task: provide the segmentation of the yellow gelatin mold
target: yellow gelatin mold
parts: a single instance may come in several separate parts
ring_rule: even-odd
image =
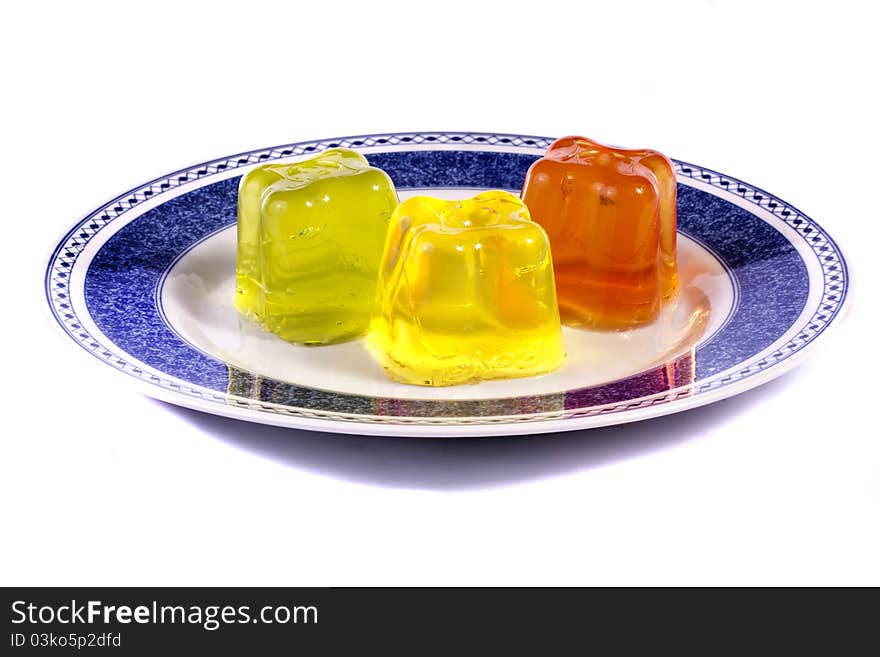
[[[400,204],[392,216],[379,275],[377,313],[370,326],[369,348],[392,379],[413,385],[444,386],[489,379],[530,376],[553,371],[565,360],[551,257],[547,236],[539,225],[530,220],[528,210],[519,198],[503,191],[489,191],[467,200],[451,201],[425,197],[413,197]]]
[[[235,305],[241,313],[256,319],[266,328],[289,342],[311,345],[330,344],[366,333],[374,308],[378,270],[390,218],[398,202],[393,182],[382,170],[370,166],[362,155],[349,149],[331,149],[308,160],[290,164],[267,164],[254,169],[241,179],[238,200],[238,240]]]

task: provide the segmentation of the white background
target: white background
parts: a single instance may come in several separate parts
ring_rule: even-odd
[[[0,584],[182,585],[497,584],[880,584],[880,445],[877,432],[878,132],[876,16],[868,3],[656,3],[445,2],[432,8],[413,1],[396,8],[378,3],[15,3],[5,8],[0,29],[3,249],[3,426],[0,459]],[[581,133],[605,142],[647,147],[742,178],[793,203],[839,238],[855,266],[856,307],[809,363],[757,390],[692,412],[626,426],[559,435],[455,441],[332,436],[250,425],[153,402],[54,333],[43,309],[41,272],[49,250],[67,227],[106,199],[171,170],[234,152],[312,138],[402,130],[474,130],[549,135]]]

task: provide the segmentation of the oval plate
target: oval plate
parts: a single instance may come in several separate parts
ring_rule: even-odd
[[[776,377],[800,361],[839,318],[847,303],[849,277],[845,257],[827,232],[789,204],[753,186],[705,168],[677,161],[679,241],[682,292],[653,326],[626,332],[563,331],[568,360],[562,370],[546,376],[433,389],[391,383],[366,353],[360,341],[320,348],[289,345],[240,318],[232,307],[237,186],[240,176],[252,166],[271,161],[303,159],[330,147],[348,147],[362,151],[372,164],[388,171],[403,198],[417,193],[456,198],[495,188],[518,193],[527,168],[551,144],[552,138],[501,134],[437,132],[360,136],[298,143],[236,155],[175,172],[123,194],[79,221],[56,246],[46,268],[45,295],[57,324],[76,345],[140,384],[144,393],[175,404],[235,418],[313,430],[368,434],[447,436],[501,435],[560,431],[627,422],[684,410],[742,392]]]

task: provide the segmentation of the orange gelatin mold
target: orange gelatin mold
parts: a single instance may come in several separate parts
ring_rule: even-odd
[[[557,291],[562,321],[568,325],[604,329],[623,329],[647,323],[657,318],[662,303],[672,298],[678,290],[676,258],[676,182],[672,163],[667,157],[653,150],[628,150],[603,145],[583,137],[571,136],[558,139],[550,145],[544,156],[529,168],[521,195],[535,221],[542,225],[548,235],[553,255]]]

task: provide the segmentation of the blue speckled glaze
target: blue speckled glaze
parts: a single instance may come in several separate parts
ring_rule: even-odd
[[[457,187],[519,190],[527,168],[551,140],[546,138],[468,133],[409,133],[398,135],[359,137],[294,145],[244,154],[177,172],[122,196],[83,219],[58,246],[47,268],[47,296],[56,318],[74,340],[106,362],[150,383],[216,403],[249,406],[256,400],[262,410],[357,421],[472,423],[502,415],[527,420],[554,413],[569,416],[620,412],[708,392],[758,373],[790,357],[822,332],[840,309],[848,288],[846,265],[832,240],[813,222],[774,196],[734,179],[685,163],[675,162],[680,180],[691,178],[709,186],[706,191],[680,183],[678,201],[679,229],[714,251],[736,279],[739,300],[724,327],[693,353],[653,370],[608,384],[561,393],[504,399],[451,401],[383,399],[323,391],[255,376],[195,350],[168,327],[156,302],[163,275],[180,255],[204,237],[235,222],[238,177],[221,180],[165,201],[114,232],[114,221],[140,204],[169,190],[241,166],[338,146],[413,146],[408,150],[368,154],[370,163],[387,171],[399,189]],[[792,228],[818,257],[824,276],[821,306],[792,340],[758,362],[754,357],[792,329],[808,300],[811,282],[803,257],[776,225],[722,196],[744,199],[746,207],[761,208]],[[72,267],[85,267],[85,309],[74,307],[66,289]],[[89,263],[78,259],[85,245],[104,229],[113,233]],[[88,334],[76,317],[85,311],[111,344]],[[518,147],[522,152],[466,150],[484,144]],[[435,144],[463,144],[461,150],[431,149]],[[128,362],[127,356],[142,362],[155,371]]]
[[[225,391],[227,387],[227,368],[225,364],[194,349],[172,332],[160,316],[156,300],[156,293],[160,278],[181,252],[204,236],[236,221],[237,186],[240,178],[236,177],[207,186],[170,200],[147,213],[118,232],[101,248],[89,267],[85,283],[85,297],[88,311],[106,336],[138,359],[162,371],[214,390]]]
[[[809,290],[809,281],[805,264],[788,239],[764,221],[734,204],[702,191],[679,184],[678,189],[678,216],[679,230],[708,245],[725,264],[737,281],[740,291],[739,302],[727,324],[710,342],[697,349],[696,368],[698,380],[731,367],[770,345],[790,327],[804,308]]]
[[[390,175],[397,189],[435,187],[463,187],[512,190],[519,193],[528,168],[538,156],[528,154],[468,151],[445,151],[422,151],[383,153],[369,155],[370,164],[383,169]]]

